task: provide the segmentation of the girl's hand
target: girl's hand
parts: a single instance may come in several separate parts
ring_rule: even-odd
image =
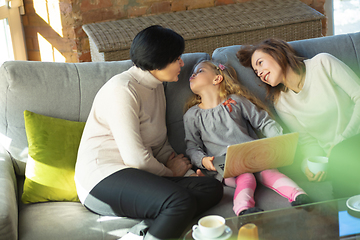
[[[182,154],[175,156],[175,153],[173,152],[168,159],[166,166],[171,170],[172,170],[174,178],[175,177],[184,176],[184,175],[192,166],[192,165],[188,159]]]
[[[197,169],[196,173],[191,174],[190,176],[195,177],[204,177],[205,176],[201,171],[200,169]]]
[[[321,171],[316,174],[312,173],[309,169],[310,168],[306,167],[305,172],[305,174],[309,181],[313,181],[320,182],[325,180],[326,178],[326,173],[325,171]]]
[[[216,171],[216,167],[215,169],[213,162],[214,158],[214,156],[210,157],[204,157],[202,160],[202,164],[207,170],[212,171]]]

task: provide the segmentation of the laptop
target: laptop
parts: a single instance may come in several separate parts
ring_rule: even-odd
[[[247,172],[249,173],[253,173],[269,169],[291,165],[293,162],[298,141],[298,132],[294,133],[290,133],[274,137],[258,139],[253,141],[232,145],[227,147],[227,152],[225,156],[215,157],[213,163],[219,174],[224,178],[235,177]]]

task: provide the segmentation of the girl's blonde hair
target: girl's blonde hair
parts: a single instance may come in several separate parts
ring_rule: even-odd
[[[245,97],[249,100],[259,108],[264,110],[271,114],[267,106],[259,99],[255,96],[244,86],[237,80],[237,75],[235,70],[233,67],[220,64],[221,68],[220,69],[219,64],[209,60],[203,60],[198,63],[194,68],[199,64],[203,63],[209,66],[213,70],[216,75],[220,75],[223,77],[223,81],[220,84],[220,97],[223,99],[227,99],[229,95],[234,94]],[[197,105],[201,103],[201,97],[196,94],[190,97],[190,98],[185,105],[185,112],[193,106]]]

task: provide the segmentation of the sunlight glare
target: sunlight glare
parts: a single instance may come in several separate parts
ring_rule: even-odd
[[[36,14],[42,18],[45,22],[49,24],[48,12],[47,8],[47,4],[46,0],[34,0],[33,3],[35,11]]]
[[[117,220],[121,218],[122,218],[124,217],[110,216],[101,216],[97,221],[97,222],[101,222],[108,221]]]
[[[62,38],[63,36],[62,25],[59,1],[57,0],[53,0],[48,3],[49,20],[50,24],[50,25]]]
[[[1,145],[4,149],[9,150],[12,140],[12,139],[1,133],[0,134],[0,147]]]
[[[55,47],[54,50],[54,61],[57,62],[66,62],[66,58],[62,55],[60,51],[58,51]]]
[[[115,236],[116,238],[120,238],[125,235],[127,234],[127,232],[131,229],[129,228],[125,228],[121,229],[117,229],[112,231],[106,231],[106,234],[110,236]],[[103,232],[104,230],[100,228],[93,227],[89,229],[93,231],[95,232],[96,231]]]
[[[37,15],[42,18],[42,20],[48,24],[60,37],[63,37],[63,29],[61,16],[60,5],[59,0],[33,0],[34,8]],[[45,37],[38,33],[38,38],[40,53],[41,61],[58,62],[66,62],[66,58],[48,41]]]
[[[38,38],[40,53],[41,61],[48,62],[55,62],[53,61],[60,62],[65,62],[66,60],[66,59],[57,49],[53,47],[51,43],[44,38],[39,32],[38,35],[37,33]]]

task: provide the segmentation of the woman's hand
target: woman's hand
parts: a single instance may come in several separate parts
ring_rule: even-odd
[[[207,170],[212,171],[216,171],[216,167],[215,169],[213,162],[214,158],[214,156],[210,157],[204,157],[202,160],[202,164]]]
[[[326,172],[324,171],[320,171],[316,174],[312,173],[309,169],[310,168],[306,167],[305,172],[305,174],[309,181],[313,181],[320,182],[325,180],[326,178]]]
[[[174,178],[175,177],[184,176],[184,175],[192,166],[192,165],[188,159],[182,154],[175,156],[175,153],[172,153],[168,159],[166,166],[171,170],[172,170]]]

